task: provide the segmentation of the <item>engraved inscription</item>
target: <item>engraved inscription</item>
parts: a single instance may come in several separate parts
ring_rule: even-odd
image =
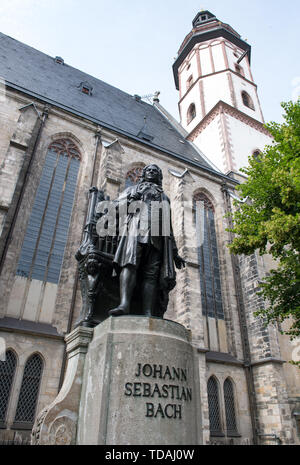
[[[145,403],[145,416],[149,418],[151,417],[155,418],[182,419],[183,411],[183,402],[192,402],[192,388],[187,386],[188,378],[188,372],[186,368],[164,366],[160,364],[144,364],[138,363],[134,374],[136,378],[141,378],[141,381],[126,382],[124,388],[124,395],[128,397],[135,397],[147,398],[150,400]],[[155,379],[157,381],[151,383],[149,378]],[[148,378],[144,383],[142,378]],[[158,380],[164,380],[163,384]]]

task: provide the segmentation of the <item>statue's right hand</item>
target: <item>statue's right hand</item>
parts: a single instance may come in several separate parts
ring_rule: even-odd
[[[136,192],[137,193],[141,195],[143,194],[148,187],[148,184],[146,183],[141,183],[137,185]]]
[[[134,192],[136,193],[130,195],[130,200],[136,201],[141,199],[141,194],[137,192]]]

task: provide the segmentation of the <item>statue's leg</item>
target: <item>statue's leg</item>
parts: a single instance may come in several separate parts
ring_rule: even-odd
[[[144,280],[141,285],[142,297],[142,305],[143,315],[150,317],[153,313],[153,309],[154,303],[156,299],[157,286],[156,283],[146,280]]]
[[[141,285],[142,297],[142,308],[144,316],[149,316],[153,315],[155,301],[156,301],[159,274],[161,263],[161,252],[154,247],[149,244],[145,260],[144,271],[144,275],[143,280]]]
[[[126,309],[126,313],[129,313],[129,311],[131,299],[134,289],[136,285],[136,268],[132,266],[128,266],[124,267],[121,273],[120,282],[120,289],[121,299],[120,306],[124,309]]]
[[[136,267],[128,265],[130,266],[125,266],[122,270],[120,274],[120,295],[121,299],[118,307],[109,311],[108,314],[111,316],[118,316],[122,315],[129,314],[130,309],[130,305],[132,294],[136,284]]]

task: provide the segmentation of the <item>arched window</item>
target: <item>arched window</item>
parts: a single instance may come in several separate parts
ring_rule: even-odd
[[[257,149],[258,150],[253,151],[252,155],[255,160],[260,161],[261,161],[260,158],[261,151]]]
[[[221,288],[219,264],[216,234],[214,216],[214,208],[211,202],[206,195],[200,192],[194,195],[193,199],[194,211],[194,216],[196,224],[197,245],[201,290],[202,310],[205,315],[216,318],[224,319],[224,314],[223,310]]]
[[[133,167],[130,171],[128,171],[126,175],[125,186],[126,188],[134,185],[138,182],[140,177],[142,174],[143,166]]]
[[[17,361],[16,356],[13,351],[9,350],[6,353],[5,361],[0,361],[0,425],[4,426],[6,418],[7,410],[13,381],[16,368]]]
[[[224,382],[224,398],[225,410],[226,422],[227,436],[234,435],[238,434],[237,433],[236,413],[235,410],[234,391],[232,382],[228,377]]]
[[[242,100],[244,105],[253,110],[255,109],[252,98],[250,96],[247,92],[243,91],[242,90],[241,96],[242,94]]]
[[[23,377],[20,392],[15,416],[14,425],[22,423],[22,427],[32,427],[34,422],[39,391],[43,367],[43,362],[41,356],[38,354],[33,354],[27,361],[25,365]]]
[[[235,65],[235,71],[242,76],[244,76],[244,72],[242,67],[240,65],[236,64]]]
[[[187,123],[189,124],[196,116],[196,108],[194,103],[191,103],[189,107],[187,113]]]
[[[223,435],[221,423],[220,412],[219,393],[217,380],[213,376],[209,378],[207,385],[208,403],[209,412],[210,434],[213,436],[218,436]]]
[[[187,90],[192,86],[193,82],[193,76],[191,75],[187,80],[186,88]]]
[[[73,142],[67,139],[60,139],[52,143],[49,147],[33,205],[22,248],[17,269],[17,275],[46,282],[58,283],[61,266],[66,242],[77,182],[77,178],[80,160],[80,152]]]

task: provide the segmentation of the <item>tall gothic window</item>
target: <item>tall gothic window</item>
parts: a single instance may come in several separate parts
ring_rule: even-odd
[[[191,103],[188,109],[187,114],[187,123],[189,124],[196,116],[196,108],[194,103]]]
[[[235,410],[234,391],[232,382],[228,377],[224,382],[224,400],[225,408],[226,424],[227,434],[228,436],[237,434],[236,413]]]
[[[34,422],[41,378],[43,369],[43,361],[39,354],[33,354],[27,361],[25,367],[18,401],[14,423],[22,423],[22,428],[27,426],[30,428]]]
[[[142,174],[143,166],[138,166],[140,167],[135,167],[128,171],[126,175],[125,186],[126,188],[134,185],[138,182],[140,177]]]
[[[202,311],[204,315],[218,319],[224,319],[222,300],[220,276],[218,253],[214,215],[214,208],[210,200],[202,193],[196,193],[193,198],[196,225],[198,260],[199,266],[201,291]]]
[[[64,252],[77,182],[77,178],[80,160],[80,152],[73,142],[67,139],[60,139],[52,143],[49,147],[33,205],[32,212],[27,227],[17,269],[17,275],[46,282],[58,283],[61,266]]]
[[[0,425],[4,426],[6,418],[7,410],[11,392],[12,386],[13,381],[15,373],[17,361],[16,356],[13,351],[9,350],[6,353],[5,361],[0,361]]]
[[[212,436],[218,436],[223,435],[222,430],[220,414],[219,392],[217,380],[212,376],[208,380],[207,386],[208,402],[209,413],[210,433]]]

